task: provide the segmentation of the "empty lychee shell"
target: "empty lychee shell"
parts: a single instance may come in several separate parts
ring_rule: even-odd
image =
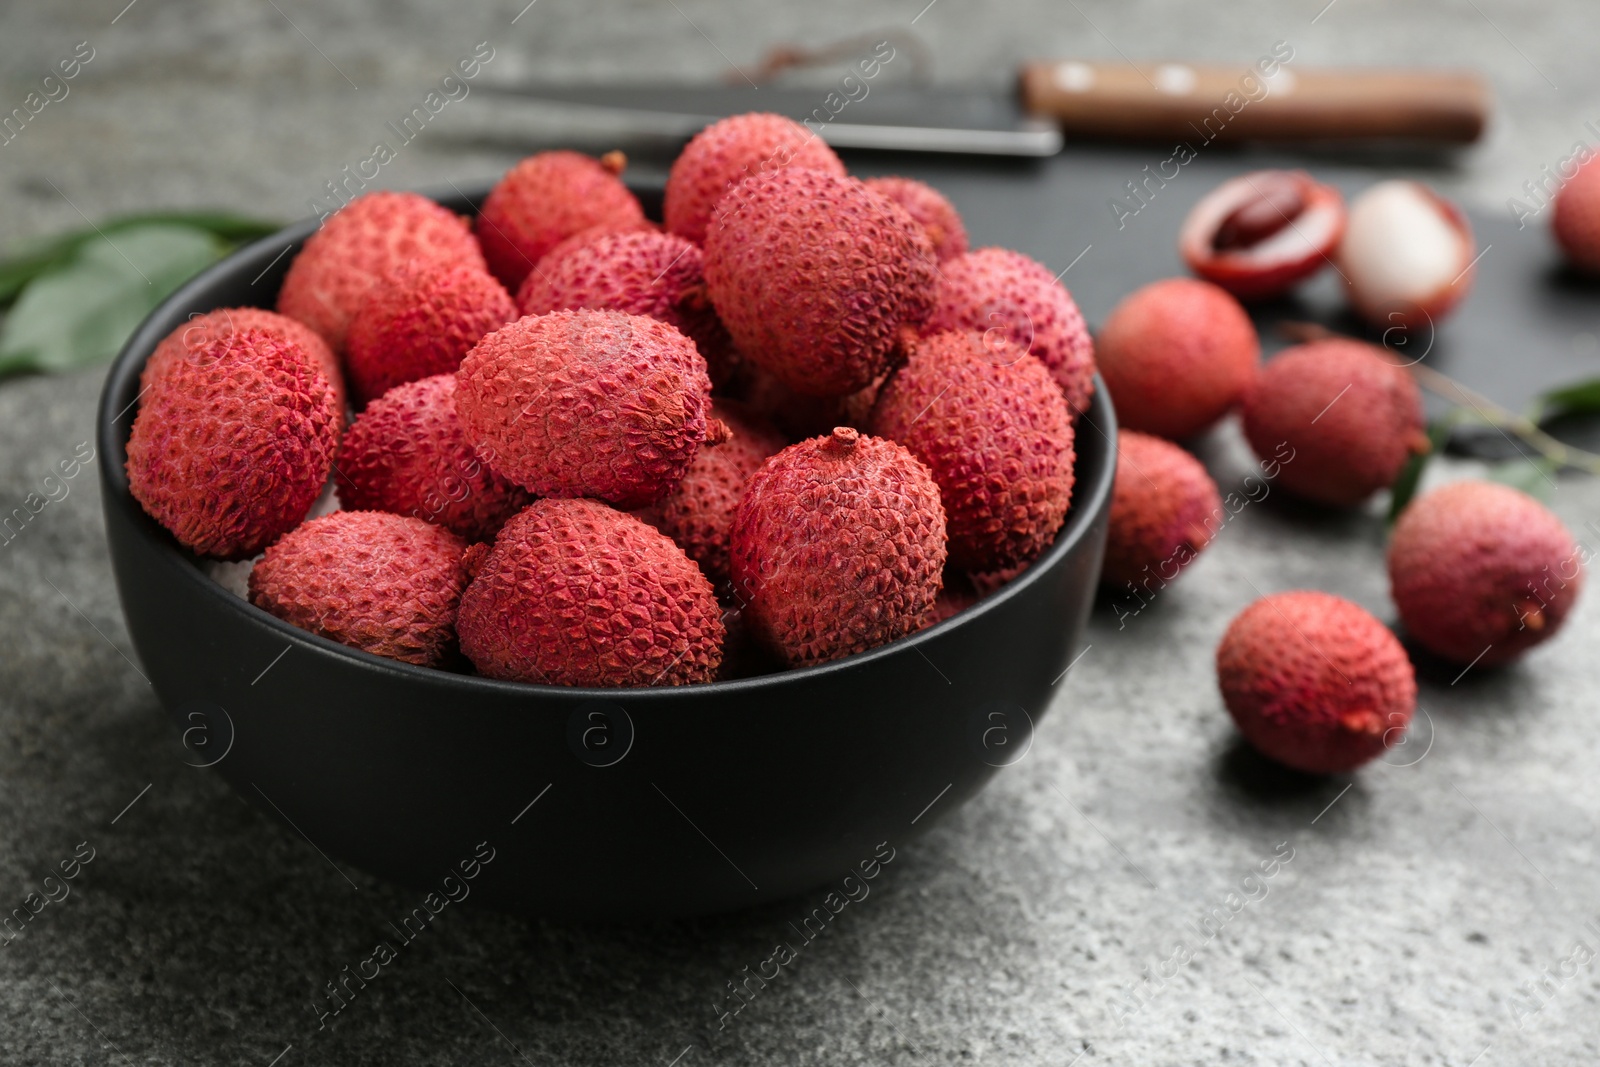
[[[1345,229],[1346,215],[1342,197],[1334,187],[1320,184],[1302,171],[1262,170],[1227,180],[1203,198],[1191,210],[1180,231],[1179,249],[1191,271],[1244,300],[1263,299],[1285,292],[1327,266]]]
[[[1218,489],[1200,461],[1182,448],[1163,439],[1133,431],[1122,431],[1118,436],[1118,458],[1102,582],[1113,585],[1140,584],[1154,578],[1159,586],[1173,580],[1208,544],[1225,517]]]
[[[1226,707],[1245,739],[1264,755],[1287,766],[1315,775],[1350,772],[1399,742],[1415,711],[1416,685],[1413,667],[1396,637],[1365,609],[1343,598],[1316,591],[1294,591],[1261,597],[1239,614],[1229,626],[1216,652],[1217,678]]]
[[[1529,495],[1503,484],[1464,480],[1430,491],[1410,503],[1395,526],[1387,554],[1393,597],[1407,632],[1425,648],[1455,663],[1488,666],[1507,663],[1556,634],[1578,599],[1584,580],[1583,564],[1589,555],[1555,514]]]
[[[1591,273],[1600,273],[1600,164],[1593,158],[1579,166],[1573,177],[1566,180],[1555,196],[1551,222],[1552,232],[1567,260],[1577,269]]]
[[[377,655],[425,666],[441,666],[453,650],[457,609],[469,575],[462,561],[467,545],[455,534],[417,518],[373,511],[339,511],[305,522],[269,548],[249,577],[250,598],[253,604],[300,628]]]
[[[1452,311],[1472,286],[1475,243],[1468,221],[1458,207],[1421,183],[1407,180],[1388,180],[1372,186],[1351,204],[1346,227],[1335,257],[1355,310],[1370,324],[1381,329],[1396,327],[1415,329],[1436,322]]]

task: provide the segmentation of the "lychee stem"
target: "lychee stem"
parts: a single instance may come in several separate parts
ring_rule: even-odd
[[[602,167],[613,175],[620,175],[625,169],[627,162],[627,156],[620,150],[612,150],[601,156],[599,162]]]
[[[834,428],[826,446],[831,450],[846,452],[852,450],[859,441],[860,435],[856,429],[846,426],[839,426]]]
[[[1511,411],[1467,386],[1432,368],[1413,362],[1405,366],[1422,387],[1444,398],[1469,407],[1475,414],[1489,424],[1514,433],[1543,456],[1556,464],[1600,475],[1600,455],[1572,447],[1549,435],[1530,419]],[[1360,340],[1314,323],[1299,321],[1286,321],[1279,324],[1280,331],[1291,340],[1302,342],[1331,339]]]
[[[1383,718],[1373,709],[1359,709],[1342,713],[1339,718],[1340,725],[1349,732],[1371,736],[1381,736],[1384,732]]]

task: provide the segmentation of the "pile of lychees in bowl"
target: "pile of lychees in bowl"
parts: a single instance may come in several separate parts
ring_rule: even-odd
[[[1092,397],[1094,364],[1089,335],[1074,301],[1047,268],[1013,251],[968,248],[960,216],[936,190],[904,178],[857,180],[807,128],[775,115],[746,114],[716,122],[692,139],[671,169],[658,225],[619,177],[624,160],[555,150],[526,158],[502,178],[470,221],[415,193],[366,193],[326,219],[291,262],[273,310],[234,307],[199,315],[164,339],[145,366],[125,466],[132,495],[181,545],[205,560],[248,562],[247,596],[256,606],[302,629],[382,657],[512,681],[586,687],[685,685],[828,662],[891,642],[944,619],[1018,575],[1057,538],[1072,502],[1075,422]]]

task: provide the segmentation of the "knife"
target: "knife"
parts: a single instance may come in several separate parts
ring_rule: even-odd
[[[1298,69],[1279,64],[1269,78],[1250,65],[1237,68],[1180,63],[1118,64],[1070,60],[1027,63],[1020,70],[1017,93],[895,85],[868,89],[859,100],[849,100],[826,89],[667,86],[587,86],[511,83],[481,85],[488,94],[520,101],[530,109],[520,117],[562,120],[600,135],[683,141],[717,118],[743,110],[773,111],[803,122],[837,148],[1043,158],[1060,152],[1066,134],[1102,141],[1407,141],[1441,145],[1470,143],[1483,133],[1489,110],[1489,91],[1478,75],[1460,70]]]

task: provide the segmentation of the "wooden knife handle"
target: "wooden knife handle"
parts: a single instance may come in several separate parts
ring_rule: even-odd
[[[1031,62],[1020,70],[1022,108],[1034,115],[1056,119],[1067,133],[1114,140],[1185,141],[1195,146],[1208,141],[1401,139],[1445,143],[1470,143],[1482,134],[1491,102],[1485,82],[1473,72],[1360,69],[1302,69],[1265,59],[1258,64],[1227,67],[1182,63],[1114,64],[1071,60]]]

